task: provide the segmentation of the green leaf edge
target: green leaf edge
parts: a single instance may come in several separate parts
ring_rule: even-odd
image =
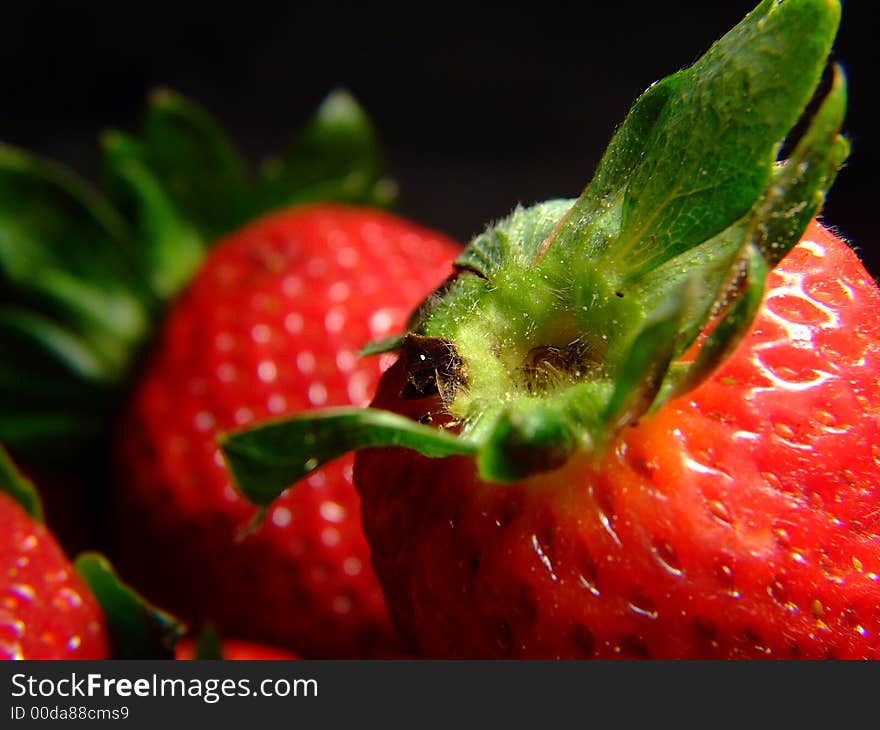
[[[175,643],[185,634],[185,626],[180,620],[153,605],[131,587],[122,581],[106,557],[97,552],[90,551],[79,554],[74,562],[75,569],[87,585],[101,606],[110,632],[113,648],[113,659],[173,659]]]

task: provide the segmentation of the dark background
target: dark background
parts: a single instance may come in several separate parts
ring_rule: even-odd
[[[506,214],[515,204],[580,193],[612,132],[636,96],[653,81],[690,63],[758,1],[569,3],[535,0],[522,8],[413,3],[400,7],[387,4],[267,3],[67,2],[26,0],[12,4],[6,0],[0,20],[0,138],[63,161],[90,178],[98,178],[97,133],[105,127],[135,128],[148,90],[164,84],[197,100],[219,118],[252,163],[283,147],[328,91],[340,85],[352,91],[371,115],[383,140],[388,168],[401,187],[398,211],[465,241],[489,221]],[[834,57],[847,67],[852,95],[847,127],[854,153],[831,195],[824,217],[858,245],[873,275],[880,275],[873,205],[877,204],[880,141],[872,135],[878,60],[878,11],[870,0],[847,0]]]

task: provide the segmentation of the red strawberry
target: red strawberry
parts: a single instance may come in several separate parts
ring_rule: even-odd
[[[563,468],[509,485],[483,483],[470,458],[457,457],[437,462],[411,452],[362,451],[357,457],[357,483],[365,501],[365,526],[391,610],[422,652],[434,656],[617,657],[880,657],[880,481],[880,292],[849,247],[816,224],[768,278],[766,302],[747,337],[734,356],[705,384],[620,433],[597,464],[588,453],[572,457]],[[374,406],[411,411],[400,399],[402,366],[386,375]]]
[[[840,4],[826,0],[765,1],[693,66],[657,84],[641,97],[615,136],[592,182],[578,201],[556,201],[518,211],[476,239],[457,261],[457,276],[430,300],[409,333],[395,343],[402,357],[383,377],[373,409],[294,419],[235,435],[225,449],[244,492],[263,504],[280,485],[282,448],[287,480],[300,476],[309,457],[357,448],[355,481],[364,503],[364,527],[394,620],[416,650],[440,657],[879,658],[880,642],[880,291],[846,243],[811,222],[849,148],[839,133],[846,102],[841,72],[787,161],[773,159],[817,86],[839,20]]]
[[[49,530],[10,495],[0,489],[0,588],[0,659],[103,659],[109,656],[110,640],[102,611],[84,582],[77,574]]]
[[[369,403],[380,373],[379,364],[356,360],[363,343],[402,325],[409,310],[447,275],[457,248],[447,238],[375,210],[393,189],[383,180],[373,133],[361,109],[344,93],[332,93],[285,157],[269,161],[252,177],[206,113],[164,90],[154,96],[139,136],[111,132],[104,137],[110,203],[56,166],[0,145],[0,269],[5,294],[0,304],[0,437],[24,462],[61,470],[64,483],[98,484],[88,500],[79,492],[72,501],[87,513],[113,517],[122,572],[151,597],[197,625],[210,620],[225,634],[282,645],[311,657],[398,653],[362,532],[350,458],[328,466],[312,479],[310,490],[291,495],[272,511],[264,526],[245,536],[255,510],[240,501],[229,483],[215,440],[221,430],[322,405]],[[115,481],[104,477],[110,452],[118,455]]]
[[[368,549],[362,533],[359,500],[352,485],[352,458],[340,459],[313,474],[307,488],[282,497],[255,532],[242,536],[255,511],[233,489],[216,442],[218,432],[315,407],[369,403],[380,374],[380,362],[356,358],[360,345],[402,326],[409,311],[447,275],[456,247],[442,236],[381,212],[325,204],[279,213],[250,225],[219,243],[174,308],[136,389],[120,431],[120,524],[121,564],[151,598],[192,621],[210,619],[225,634],[268,641],[314,656],[386,653],[393,644],[381,592],[370,567]]]
[[[106,559],[97,553],[82,553],[71,565],[53,534],[43,523],[42,501],[33,484],[21,474],[4,447],[0,448],[0,570],[0,659],[154,659],[168,657],[183,629],[176,619],[150,605],[120,580]]]

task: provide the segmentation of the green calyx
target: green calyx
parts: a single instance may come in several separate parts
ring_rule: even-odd
[[[25,510],[36,522],[40,523],[44,522],[44,515],[41,498],[34,484],[18,470],[4,446],[0,443],[0,492],[7,494]]]
[[[148,602],[145,598],[121,580],[107,559],[97,552],[84,552],[77,557],[74,564],[77,572],[87,585],[97,600],[104,614],[112,644],[112,659],[169,659],[174,657],[175,645],[187,630],[179,620]]]
[[[777,159],[783,144],[817,89],[839,24],[840,4],[835,0],[765,0],[693,65],[653,85],[636,102],[609,145],[590,184],[576,201],[553,201],[517,211],[476,238],[457,261],[457,276],[417,312],[406,335],[367,348],[367,352],[401,349],[415,397],[429,395],[429,383],[455,428],[461,454],[473,454],[483,479],[508,483],[558,467],[579,449],[598,455],[616,432],[672,398],[697,386],[728,357],[748,330],[761,302],[766,273],[799,241],[849,152],[840,132],[847,100],[843,73],[835,67],[830,89],[787,159]],[[300,472],[261,471],[260,456],[250,463],[237,446],[246,440],[252,457],[271,442],[291,460],[309,464],[356,442],[344,435],[356,429],[354,412],[337,414],[339,429],[321,419],[321,431],[333,433],[327,444],[295,438],[309,432],[314,415],[269,425],[271,440],[233,434],[226,442],[226,454],[244,492],[260,504],[294,481]],[[428,452],[443,430],[411,423],[408,447]],[[703,333],[695,359],[680,359]]]
[[[143,347],[149,342],[168,302],[186,285],[218,238],[267,211],[310,202],[331,201],[385,207],[394,195],[393,186],[382,177],[381,159],[373,128],[351,95],[339,90],[329,95],[285,155],[267,161],[257,174],[251,174],[219,127],[205,111],[169,90],[153,93],[139,134],[109,131],[101,137],[105,171],[104,192],[98,192],[63,168],[12,147],[0,145],[0,437],[14,453],[29,452],[42,460],[80,456],[104,436]]]

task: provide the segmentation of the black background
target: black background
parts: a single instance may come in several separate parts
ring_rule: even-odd
[[[279,3],[55,2],[28,0],[2,4],[0,23],[0,138],[65,162],[92,179],[98,178],[97,133],[104,127],[136,128],[149,89],[164,84],[197,100],[219,118],[252,163],[283,147],[328,91],[340,85],[350,89],[371,114],[383,141],[388,168],[401,187],[398,211],[465,241],[486,223],[507,213],[515,204],[580,193],[611,134],[636,96],[651,82],[692,62],[755,4],[756,0],[578,3],[538,0],[515,7],[438,3],[383,4]],[[880,275],[873,206],[877,204],[880,140],[872,136],[878,60],[878,11],[870,0],[845,0],[844,18],[834,55],[847,68],[852,96],[846,129],[853,142],[853,155],[830,196],[824,217],[858,246],[873,275]]]

